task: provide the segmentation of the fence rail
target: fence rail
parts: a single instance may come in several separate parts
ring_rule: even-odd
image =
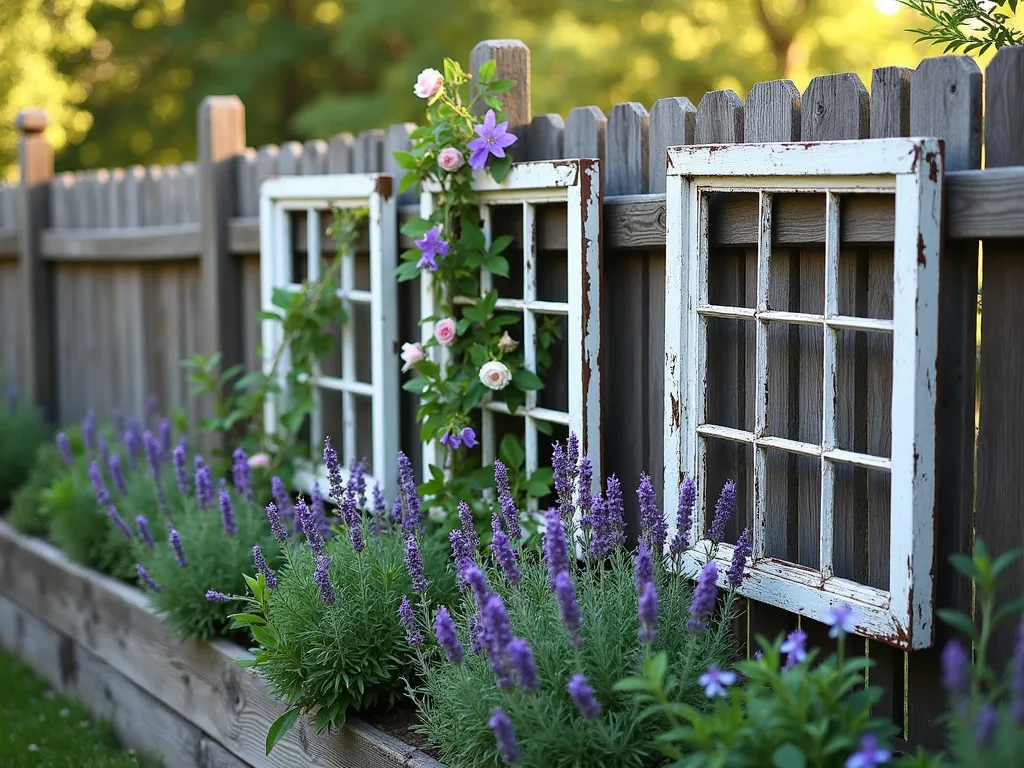
[[[580,106],[566,116],[530,114],[529,51],[517,41],[489,41],[474,48],[472,64],[495,58],[500,75],[518,80],[505,102],[522,161],[597,156],[604,175],[603,318],[604,466],[632,487],[644,469],[661,488],[665,304],[665,148],[682,144],[831,140],[913,135],[942,137],[946,147],[945,244],[941,258],[935,595],[939,606],[970,609],[970,586],[946,565],[949,554],[971,549],[975,530],[998,552],[1024,543],[1024,387],[1024,259],[1024,48],[1001,50],[988,68],[983,111],[983,73],[969,57],[941,55],[916,68],[876,68],[869,88],[851,73],[815,77],[802,94],[788,81],[759,83],[742,99],[730,90],[707,93],[696,105],[681,96],[659,99],[650,111],[636,102],[615,105],[607,116],[594,106]],[[52,151],[42,138],[40,116],[32,111],[21,118],[22,186],[0,188],[0,367],[62,422],[80,418],[92,407],[103,416],[115,407],[141,413],[151,392],[167,407],[186,405],[194,417],[206,406],[189,401],[180,358],[223,349],[226,362],[259,366],[258,189],[268,176],[377,171],[400,173],[390,153],[408,148],[411,125],[256,148],[245,147],[244,107],[235,98],[210,98],[199,108],[199,157],[195,164],[52,175]],[[857,316],[892,317],[892,200],[865,197],[841,210],[840,298]],[[890,424],[891,338],[841,339],[837,384],[845,400],[836,425],[850,450],[886,456]],[[884,589],[888,571],[888,494],[886,482],[859,467],[837,478],[835,570]],[[948,634],[939,626],[935,648],[906,654],[867,640],[863,649],[876,663],[869,677],[887,691],[878,711],[894,720],[911,742],[933,745],[939,741],[939,651]],[[813,313],[823,279],[824,205],[811,195],[781,198],[774,212],[776,302],[795,312]],[[756,202],[743,196],[714,199],[711,212],[711,292],[729,306],[752,300],[756,287]],[[820,422],[821,333],[794,327],[774,342],[792,361],[769,374],[770,420],[801,440]],[[814,525],[815,470],[794,456],[774,467],[769,513],[781,522],[767,546],[811,567],[821,533]],[[709,405],[718,423],[740,427],[753,415],[753,335],[722,320],[708,339],[714,357]],[[744,638],[793,628],[796,616],[751,601]],[[542,211],[537,220],[542,259],[565,249],[564,214]],[[418,289],[403,283],[399,293],[401,336],[417,339]],[[730,473],[743,484],[750,471],[734,448],[717,449],[712,486]],[[418,460],[413,396],[402,395],[403,446]],[[984,342],[977,346],[979,241],[985,242]],[[1006,659],[1013,649],[1011,627],[996,637],[995,659]],[[1010,569],[1011,591],[1024,589],[1024,566]],[[805,620],[804,627],[818,645],[829,645],[822,629]],[[415,214],[415,199],[401,198],[401,219]],[[744,509],[731,534],[748,519]]]

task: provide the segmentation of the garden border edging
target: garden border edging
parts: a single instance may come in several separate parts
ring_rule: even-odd
[[[417,768],[443,768],[442,764],[415,748],[353,717],[341,731],[318,736],[310,724],[301,720],[277,745],[270,756],[265,755],[265,735],[270,725],[284,709],[255,672],[238,666],[234,661],[252,654],[228,641],[183,640],[156,615],[141,591],[70,562],[64,554],[46,542],[23,536],[0,519],[0,644],[19,655],[58,688],[67,688],[99,716],[107,716],[116,696],[136,697],[140,693],[157,701],[171,716],[198,731],[200,747],[194,763],[216,767],[291,768],[308,765],[346,768],[411,766]],[[90,665],[101,665],[94,676],[99,681],[112,669],[116,684],[104,685],[103,697],[82,696],[69,684],[70,666],[89,675]],[[68,663],[69,653],[81,657],[81,663]],[[22,642],[31,633],[35,643]]]

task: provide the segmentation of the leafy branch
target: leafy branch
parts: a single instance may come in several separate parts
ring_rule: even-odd
[[[965,53],[983,54],[991,48],[995,49],[1024,43],[1024,31],[1012,29],[1007,23],[1016,13],[1020,0],[899,0],[900,3],[915,11],[930,23],[929,27],[912,28],[907,30],[919,36],[916,42],[929,42],[934,45],[945,44],[944,53],[961,50]]]

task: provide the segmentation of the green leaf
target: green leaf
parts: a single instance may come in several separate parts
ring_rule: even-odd
[[[479,251],[484,251],[486,240],[483,230],[474,222],[467,218],[463,218],[461,223],[462,229],[460,239],[460,243],[466,247]]]
[[[237,659],[234,663],[238,666],[244,668],[255,668],[258,664],[258,660],[255,658],[246,658],[244,659]]]
[[[493,240],[490,248],[489,253],[493,255],[499,255],[505,250],[514,242],[514,238],[511,236],[506,234],[498,237]]]
[[[504,181],[511,169],[513,160],[510,154],[506,154],[506,158],[494,158],[488,166],[492,177],[499,184]]]
[[[418,160],[411,152],[397,150],[392,153],[394,158],[403,169],[414,170],[418,168]]]
[[[957,553],[950,556],[950,562],[956,570],[966,577],[973,580],[979,576],[980,572],[975,560],[961,553]],[[979,558],[985,558],[982,550],[979,554]]]
[[[405,261],[395,269],[395,275],[398,282],[406,282],[418,278],[420,271],[415,261]]]
[[[526,484],[525,490],[530,497],[537,498],[542,498],[546,496],[550,493],[551,489],[549,485],[535,479],[530,479]]]
[[[499,94],[504,93],[516,86],[516,81],[511,79],[498,79],[489,84],[490,89],[492,93]]]
[[[402,386],[402,390],[419,394],[426,390],[430,384],[429,380],[422,376],[418,376],[405,382]]]
[[[1018,597],[1006,603],[1002,604],[993,616],[993,626],[997,626],[1004,620],[1012,615],[1024,612],[1024,597]]]
[[[256,641],[263,647],[269,649],[276,648],[278,639],[276,634],[273,630],[266,626],[260,626],[254,625],[250,627],[250,631]]]
[[[973,640],[978,640],[979,636],[978,629],[970,618],[966,615],[957,611],[946,609],[940,609],[936,612],[940,618],[955,629]]]
[[[410,171],[403,176],[400,182],[398,194],[402,194],[416,186],[419,180],[418,176],[414,171]]]
[[[264,618],[258,615],[246,613],[230,614],[227,618],[235,620],[240,626],[257,625],[263,625],[267,623]]]
[[[544,385],[541,379],[534,373],[525,368],[519,368],[513,373],[512,382],[516,387],[524,391],[534,391],[542,389]]]
[[[487,255],[483,261],[483,265],[491,274],[507,278],[509,275],[509,265],[507,259],[501,256],[495,255]]]
[[[806,764],[806,759],[801,749],[792,744],[783,744],[774,751],[772,757],[772,761],[774,768],[805,768]]]
[[[480,67],[478,73],[479,81],[485,84],[489,84],[494,78],[496,70],[496,60],[490,60],[483,63]]]
[[[421,218],[414,218],[405,223],[401,228],[401,233],[412,238],[422,237],[426,232],[435,225],[428,220]]]
[[[993,578],[997,576],[1017,559],[1020,557],[1021,549],[1013,549],[999,556],[992,565],[991,572]]]
[[[502,440],[499,449],[499,457],[509,468],[518,468],[523,464],[525,457],[524,451],[517,437],[511,434],[506,434]]]
[[[288,709],[279,717],[274,722],[270,727],[267,734],[266,743],[266,752],[268,756],[274,747],[280,740],[294,725],[298,717],[299,713],[298,709],[293,707]]]
[[[613,686],[613,690],[619,692],[647,692],[653,690],[651,683],[647,678],[641,677],[632,677],[617,681]]]

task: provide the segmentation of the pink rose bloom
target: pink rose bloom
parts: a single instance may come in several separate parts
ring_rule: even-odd
[[[270,456],[266,453],[258,453],[248,457],[248,464],[250,468],[269,468],[270,464]]]
[[[406,372],[426,357],[425,349],[421,343],[407,343],[403,344],[400,356],[404,364],[401,371]]]
[[[456,147],[447,147],[442,149],[438,156],[438,164],[442,170],[449,172],[454,172],[461,168],[465,162],[463,154]]]
[[[434,332],[435,339],[443,346],[449,347],[455,342],[457,335],[456,321],[452,318],[444,318],[436,324]]]
[[[437,70],[432,68],[424,69],[418,76],[414,89],[414,94],[418,97],[424,99],[429,99],[436,95],[441,89],[444,79],[442,73]]]

